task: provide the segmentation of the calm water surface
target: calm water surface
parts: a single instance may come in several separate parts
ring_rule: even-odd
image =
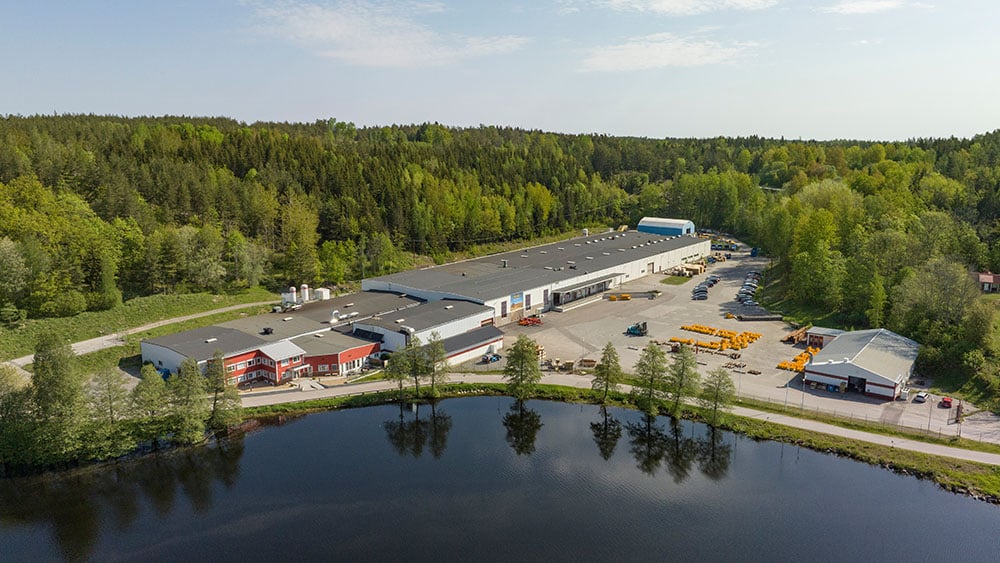
[[[193,449],[69,475],[0,481],[0,561],[75,560],[212,561],[314,560],[457,561],[507,560],[838,561],[995,561],[1000,547],[1000,508],[942,491],[933,484],[847,460],[778,443],[758,442],[691,423],[647,418],[633,411],[531,401],[519,406],[510,398],[452,399],[414,410],[390,406],[308,415],[218,447]]]

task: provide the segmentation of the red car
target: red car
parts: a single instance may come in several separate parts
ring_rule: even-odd
[[[952,406],[952,398],[948,397],[943,397],[939,403],[939,407],[944,408],[951,408]]]

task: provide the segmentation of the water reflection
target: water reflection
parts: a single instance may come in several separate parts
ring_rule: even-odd
[[[535,450],[535,442],[538,432],[542,426],[540,415],[536,412],[526,407],[523,401],[517,399],[503,418],[503,424],[506,429],[506,440],[517,455],[531,455]]]
[[[676,419],[669,419],[670,429],[668,433],[663,426],[657,423],[657,417],[645,414],[640,422],[630,422],[625,425],[629,438],[630,452],[635,459],[637,468],[650,475],[654,475],[664,464],[667,471],[675,482],[679,484],[688,478],[695,463],[704,475],[713,480],[720,480],[728,473],[732,451],[732,446],[724,443],[722,434],[715,428],[707,427],[705,439],[684,435],[686,426]],[[595,433],[596,442],[599,423],[591,423],[591,428]]]
[[[668,438],[662,427],[656,423],[656,417],[647,413],[643,415],[642,422],[629,422],[626,426],[630,442],[630,451],[635,459],[638,469],[647,474],[652,475],[658,470],[666,453]]]
[[[617,419],[610,415],[606,407],[602,405],[601,410],[602,420],[590,423],[592,434],[601,456],[605,460],[609,460],[613,454],[622,433],[622,425]]]
[[[713,480],[719,480],[725,477],[729,469],[732,452],[732,446],[723,442],[723,434],[714,427],[707,427],[706,432],[706,439],[699,443],[699,470],[707,477]]]
[[[158,514],[165,517],[173,508],[179,487],[198,513],[211,509],[213,483],[217,481],[228,488],[236,481],[243,452],[243,440],[236,437],[208,446],[152,455],[133,461],[63,473],[24,478],[0,480],[0,522],[4,527],[48,525],[63,557],[68,560],[83,560],[91,556],[101,531],[101,522],[112,522],[116,530],[121,532],[133,526],[141,511],[140,497],[145,496]]]
[[[421,404],[415,403],[412,408],[413,416],[412,420],[407,420],[403,403],[400,403],[398,420],[388,420],[383,423],[387,439],[400,456],[410,455],[415,458],[420,457],[423,453],[425,446],[429,447],[431,455],[435,458],[440,458],[443,454],[447,447],[448,434],[452,426],[452,419],[447,413],[437,407],[437,401],[430,403],[431,412],[428,419],[422,419],[420,413]]]

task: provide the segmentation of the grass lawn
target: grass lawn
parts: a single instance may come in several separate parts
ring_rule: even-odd
[[[683,276],[678,276],[672,275],[660,280],[660,284],[671,285],[682,285],[686,283],[692,278],[687,277]]]
[[[77,357],[77,366],[86,374],[91,375],[105,369],[111,369],[118,367],[132,371],[138,371],[141,367],[140,344],[141,340],[165,335],[224,322],[251,315],[263,314],[270,309],[266,307],[250,307],[243,309],[235,310],[163,326],[130,335],[126,339],[126,344],[82,355]],[[23,368],[28,371],[32,371],[32,364],[28,364]]]
[[[76,342],[114,333],[145,324],[175,317],[207,311],[233,305],[273,300],[278,301],[277,296],[261,288],[257,288],[230,295],[216,295],[205,293],[174,295],[157,295],[132,299],[112,310],[97,312],[86,312],[74,317],[27,320],[23,327],[16,329],[0,328],[0,360],[7,360],[30,354],[39,335],[54,332],[70,342]],[[175,324],[168,332],[181,330]]]

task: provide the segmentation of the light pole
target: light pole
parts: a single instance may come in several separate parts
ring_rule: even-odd
[[[739,371],[738,381],[738,385],[737,398],[740,398],[741,385],[742,379],[742,371]]]

